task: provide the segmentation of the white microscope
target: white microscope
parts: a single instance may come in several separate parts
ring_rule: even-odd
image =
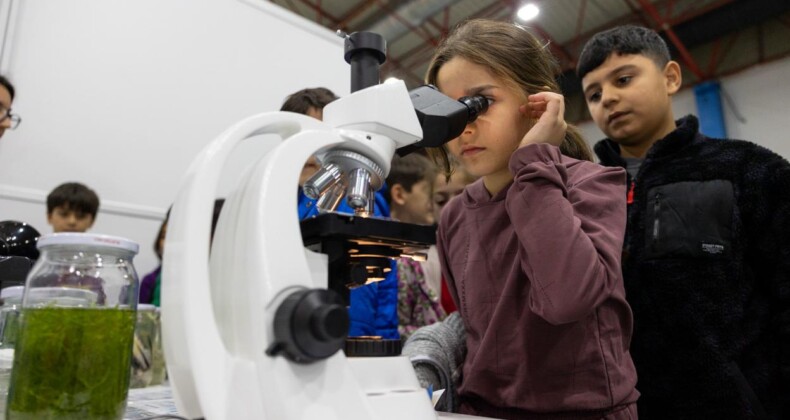
[[[352,65],[352,94],[326,106],[323,121],[292,113],[276,112],[252,116],[230,127],[199,154],[185,176],[170,215],[163,267],[162,299],[164,344],[170,382],[179,412],[188,418],[277,420],[316,419],[393,420],[397,419],[424,420],[437,418],[426,392],[419,385],[409,360],[404,357],[347,357],[342,351],[348,331],[348,312],[341,296],[328,287],[328,255],[306,248],[297,214],[296,189],[299,172],[309,156],[316,154],[324,167],[304,186],[306,194],[318,199],[319,209],[329,214],[345,195],[357,214],[338,219],[344,233],[364,230],[356,243],[373,247],[387,246],[409,253],[410,241],[370,232],[364,218],[372,208],[373,194],[382,184],[396,150],[402,153],[417,147],[436,147],[459,135],[467,123],[489,106],[482,96],[453,100],[427,86],[408,92],[403,82],[379,85],[379,66],[385,59],[385,42],[377,33],[361,32],[345,37],[345,59]],[[258,161],[243,178],[223,208],[210,252],[210,220],[220,174],[231,151],[243,140],[263,134],[276,134],[282,141]],[[370,224],[396,226],[386,232],[401,231],[399,222],[371,219]],[[312,223],[312,229],[319,236],[325,225]],[[378,272],[375,266],[361,265],[372,276]]]

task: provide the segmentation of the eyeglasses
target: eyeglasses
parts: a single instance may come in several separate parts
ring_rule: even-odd
[[[9,128],[13,130],[18,127],[21,122],[21,118],[19,115],[11,113],[11,109],[8,109],[0,114],[0,123],[5,122],[6,118],[10,120],[11,124]]]

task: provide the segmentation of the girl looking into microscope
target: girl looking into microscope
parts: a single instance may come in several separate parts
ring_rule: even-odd
[[[481,177],[442,210],[437,239],[442,270],[460,315],[417,331],[407,344],[406,355],[427,354],[439,364],[414,364],[423,385],[437,381],[434,366],[441,366],[458,384],[454,407],[462,413],[500,418],[527,419],[531,418],[636,419],[636,373],[629,352],[633,316],[625,299],[620,261],[626,218],[625,171],[593,164],[590,151],[578,132],[564,121],[564,99],[554,78],[559,67],[544,45],[523,27],[503,22],[472,19],[454,30],[439,46],[428,69],[427,81],[452,98],[482,94],[489,101],[490,107],[445,147],[459,161],[470,174]]]

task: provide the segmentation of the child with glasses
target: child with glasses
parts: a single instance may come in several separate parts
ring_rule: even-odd
[[[2,137],[6,129],[13,129],[17,127],[21,121],[21,118],[11,112],[11,106],[14,98],[15,90],[12,84],[4,77],[0,75],[0,137]]]

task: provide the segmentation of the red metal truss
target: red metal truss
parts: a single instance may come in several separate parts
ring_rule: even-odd
[[[700,81],[705,79],[705,75],[700,69],[696,62],[683,43],[675,33],[672,27],[659,13],[655,6],[647,0],[637,0],[642,7],[652,18],[656,24],[656,28],[664,30],[670,40],[675,46],[684,62],[689,69],[697,78]]]

